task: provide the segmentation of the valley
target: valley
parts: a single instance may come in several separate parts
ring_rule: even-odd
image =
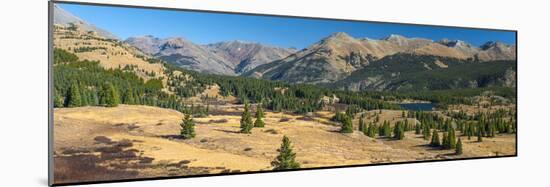
[[[336,32],[302,49],[286,48],[236,40],[202,44],[180,37],[158,38],[152,35],[134,36],[122,40],[107,31],[88,23],[56,6],[53,33],[53,80],[52,91],[54,180],[56,184],[179,176],[282,170],[422,161],[509,156],[517,155],[517,74],[515,46],[491,41],[477,47],[460,40],[434,40],[392,34],[381,39],[355,38],[343,32]]]

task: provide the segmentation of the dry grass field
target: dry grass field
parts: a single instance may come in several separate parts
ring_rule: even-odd
[[[348,134],[338,133],[340,127],[328,119],[334,114],[328,111],[320,111],[307,116],[267,111],[264,120],[267,125],[263,128],[253,128],[251,134],[239,134],[239,123],[243,105],[235,105],[212,106],[209,116],[195,119],[196,138],[186,140],[179,138],[180,125],[183,114],[177,111],[148,106],[122,105],[113,108],[98,107],[58,108],[54,109],[54,149],[55,179],[57,183],[167,176],[173,176],[267,170],[272,170],[270,163],[275,157],[283,135],[288,136],[292,142],[297,161],[304,167],[316,167],[398,162],[421,160],[430,160],[515,154],[515,135],[498,135],[494,138],[487,138],[480,143],[462,137],[464,145],[464,154],[457,156],[453,154],[455,150],[439,150],[427,146],[428,142],[412,132],[407,132],[404,140],[397,140],[382,138],[370,138],[358,131]],[[401,111],[383,110],[380,116],[381,120],[402,120]]]

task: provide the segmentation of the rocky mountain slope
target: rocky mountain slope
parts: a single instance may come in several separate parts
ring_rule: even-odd
[[[435,41],[419,38],[408,38],[398,35],[391,35],[385,38],[379,40],[369,39],[359,39],[351,37],[345,33],[340,32],[333,34],[310,46],[286,58],[267,64],[262,65],[242,75],[272,80],[278,80],[293,83],[326,84],[331,84],[347,78],[357,71],[367,68],[373,63],[391,55],[402,54],[407,54],[413,57],[430,56],[443,58],[440,60],[432,62],[440,68],[447,65],[441,61],[450,59],[466,62],[483,62],[514,60],[516,55],[515,46],[511,46],[498,42],[489,42],[480,47],[476,47],[463,41],[457,40],[447,40]],[[386,66],[393,66],[392,62],[386,62]],[[366,75],[365,79],[372,76],[362,73],[358,74]],[[358,86],[362,88],[372,88],[369,86]],[[417,61],[422,67],[424,62]],[[351,84],[348,78],[347,81],[341,82]],[[384,86],[375,89],[385,89]],[[404,66],[410,66],[407,64],[402,64]],[[352,79],[357,81],[357,77]]]
[[[176,65],[189,69],[201,72],[228,75],[238,75],[244,72],[266,63],[283,58],[294,52],[292,49],[280,48],[268,46],[257,43],[253,43],[238,41],[221,42],[207,45],[199,45],[182,38],[169,38],[161,39],[149,35],[145,36],[129,37],[125,42],[141,50],[146,53]]]
[[[182,38],[168,38],[162,39],[151,36],[142,36],[140,37],[134,37],[128,38],[125,42],[137,48],[150,55],[170,63],[187,69],[205,73],[210,73],[228,75],[236,75],[231,67],[223,58],[200,45],[194,44],[194,43]]]

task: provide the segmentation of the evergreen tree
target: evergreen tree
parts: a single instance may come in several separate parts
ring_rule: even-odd
[[[359,120],[359,127],[358,129],[359,131],[365,133],[363,134],[367,134],[366,131],[367,133],[366,125],[363,119],[363,117],[360,117]]]
[[[87,90],[84,85],[80,84],[79,88],[80,94],[81,102],[80,106],[85,106],[89,105],[88,98],[88,94]]]
[[[430,146],[437,147],[441,146],[441,144],[437,130],[433,130],[432,140],[431,141]]]
[[[194,123],[190,115],[189,114],[185,114],[185,116],[180,125],[181,128],[180,135],[183,139],[190,139],[195,137]]]
[[[288,138],[288,137],[284,136],[282,140],[282,142],[281,147],[277,150],[279,154],[271,164],[274,167],[273,170],[281,170],[292,169],[296,169],[300,168],[300,164],[299,163],[295,161],[296,154],[294,153],[293,152],[291,142]]]
[[[352,133],[353,131],[353,127],[352,120],[351,116],[349,116],[345,115],[340,131],[342,133]]]
[[[506,133],[513,133],[513,127],[511,122],[507,124],[506,127]]]
[[[481,130],[478,130],[477,135],[477,142],[482,142],[483,141],[482,137],[482,133]]]
[[[472,131],[473,131],[472,127],[473,128],[471,123],[468,123],[466,126],[465,133],[469,141],[471,139]]]
[[[449,138],[448,142],[449,146],[448,144],[448,149],[455,149],[456,147],[456,137],[454,128],[450,127],[448,131],[449,131],[448,133],[449,135],[448,140]]]
[[[98,95],[96,91],[93,91],[91,94],[91,104],[94,105],[99,105],[99,100]]]
[[[455,154],[460,155],[463,153],[462,143],[460,138],[459,137],[455,150]]]
[[[403,123],[399,121],[399,122],[396,123],[394,127],[394,139],[401,140],[404,138],[404,127]]]
[[[444,149],[446,149],[446,148],[448,145],[448,136],[446,132],[444,132],[443,135],[442,140],[442,144],[441,144]]]
[[[69,107],[77,107],[81,106],[81,95],[78,87],[76,83],[74,81],[71,85],[69,90],[68,91],[66,102],[67,103],[66,106]]]
[[[430,128],[426,123],[422,123],[423,125],[423,136],[424,140],[429,140],[430,138]]]
[[[135,104],[134,93],[133,95],[133,90],[129,85],[128,87],[124,93],[123,98],[123,103],[126,104]]]
[[[367,132],[368,130],[367,136],[372,137],[370,138],[374,138],[376,134],[376,127],[372,122],[370,123],[369,124],[368,128]]]
[[[256,119],[254,123],[254,127],[264,127],[265,125],[263,119],[262,119],[264,115],[261,105],[259,105],[258,104],[256,113],[255,115]]]
[[[245,103],[244,110],[244,111],[242,114],[240,122],[240,132],[243,133],[247,133],[245,134],[251,133],[251,130],[253,127],[250,111],[249,113],[249,107],[248,103]]]
[[[389,122],[385,121],[384,122],[382,130],[383,128],[383,136],[387,137],[391,137],[391,128],[389,124]]]
[[[261,102],[257,105],[257,109],[256,113],[257,117],[259,114],[259,117],[264,118],[265,116],[265,114],[263,110],[263,103]]]
[[[58,108],[59,107],[63,107],[63,103],[61,97],[62,96],[58,93],[57,89],[54,89],[53,92],[54,97],[53,99],[53,103],[54,107]]]
[[[109,107],[113,107],[118,106],[118,105],[120,102],[120,98],[118,92],[115,88],[112,83],[108,82],[104,84],[100,94],[100,104]]]

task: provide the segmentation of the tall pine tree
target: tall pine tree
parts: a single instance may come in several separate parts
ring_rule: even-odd
[[[482,142],[483,140],[482,135],[482,131],[480,130],[478,130],[477,135],[477,142]]]
[[[404,138],[404,127],[403,123],[399,121],[399,122],[396,123],[394,127],[394,139],[401,140]]]
[[[459,137],[458,142],[455,149],[455,154],[460,155],[463,153],[462,142],[460,138]]]
[[[281,170],[292,169],[296,169],[300,168],[300,164],[299,163],[295,161],[296,154],[293,152],[291,142],[288,137],[284,136],[282,140],[282,142],[281,147],[277,150],[279,154],[271,164],[274,167],[273,170]]]
[[[113,107],[118,106],[118,105],[120,102],[120,97],[117,90],[116,89],[113,85],[112,83],[108,82],[104,84],[102,89],[100,93],[100,104],[109,107]]]
[[[351,133],[353,132],[352,117],[347,115],[345,115],[344,120],[343,118],[342,125],[340,131],[342,133]]]
[[[369,122],[368,131],[367,137],[368,136],[372,138],[374,138],[376,135],[377,128],[376,125],[375,126],[372,122],[370,124]]]
[[[240,124],[240,132],[243,133],[247,134],[251,133],[251,129],[253,128],[253,125],[248,103],[245,103],[244,110],[241,117]]]
[[[439,136],[437,130],[433,130],[432,140],[431,141],[430,146],[434,147],[438,147],[442,145],[441,144]]]
[[[53,92],[54,97],[53,99],[53,103],[54,107],[58,108],[59,107],[63,107],[63,103],[61,97],[62,96],[58,93],[57,89],[54,89]]]
[[[133,90],[130,85],[129,87],[128,85],[128,87],[124,93],[123,98],[123,103],[126,104],[135,104],[135,102]]]
[[[66,100],[66,106],[69,107],[77,107],[81,106],[81,96],[78,85],[74,82],[73,81],[68,91],[67,97]]]
[[[190,139],[195,137],[194,123],[190,115],[189,114],[185,114],[185,116],[180,125],[181,128],[180,135],[183,139]]]
[[[367,130],[366,132],[367,128],[366,130],[366,125],[364,121],[362,115],[359,119],[359,123],[358,130],[366,134]]]
[[[391,128],[389,122],[386,121],[385,120],[382,128],[383,130],[383,136],[388,137],[388,138],[391,137]]]
[[[265,126],[265,124],[262,118],[264,117],[263,109],[262,109],[261,105],[258,105],[257,108],[256,113],[255,115],[256,119],[254,123],[254,127],[260,127],[260,128]]]

